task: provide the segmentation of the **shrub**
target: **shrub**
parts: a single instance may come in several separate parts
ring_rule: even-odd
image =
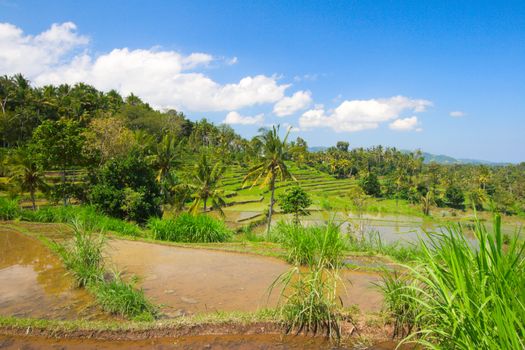
[[[369,172],[368,174],[359,181],[359,184],[363,190],[367,195],[378,197],[381,196],[381,187],[379,181],[377,177],[374,172]]]
[[[91,189],[88,196],[91,202],[99,210],[111,216],[135,221],[139,223],[143,223],[153,216],[161,216],[162,212],[160,206],[161,199],[160,188],[155,178],[155,174],[142,155],[136,152],[132,152],[127,157],[108,161],[98,173],[96,177],[96,182]]]
[[[152,232],[155,239],[178,242],[198,243],[221,242],[231,239],[232,233],[223,222],[203,214],[196,215],[192,215],[188,213],[183,213],[173,219],[163,219],[153,218],[149,220],[148,225]]]

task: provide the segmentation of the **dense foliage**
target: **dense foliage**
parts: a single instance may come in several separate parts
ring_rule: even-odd
[[[493,210],[510,215],[525,215],[525,164],[498,166],[425,163],[421,152],[407,152],[385,147],[351,148],[349,141],[339,141],[335,146],[319,152],[310,152],[307,143],[299,137],[289,142],[287,133],[283,138],[278,127],[264,130],[251,140],[243,139],[227,125],[216,126],[205,119],[195,122],[188,120],[182,112],[171,110],[159,112],[133,94],[123,97],[115,91],[103,92],[85,84],[34,87],[21,75],[0,77],[0,176],[11,180],[0,182],[0,190],[10,196],[23,195],[35,209],[41,199],[65,204],[90,203],[108,215],[143,223],[153,216],[160,216],[162,209],[177,212],[192,209],[195,213],[211,209],[219,211],[227,204],[222,186],[223,173],[233,165],[244,169],[245,185],[259,184],[268,189],[270,196],[267,224],[270,228],[275,203],[279,201],[274,195],[283,180],[295,181],[289,165],[318,170],[339,179],[354,179],[368,196],[406,201],[422,208],[423,214],[430,215],[432,206],[460,209],[475,207],[479,210]],[[331,204],[321,199],[321,207]]]

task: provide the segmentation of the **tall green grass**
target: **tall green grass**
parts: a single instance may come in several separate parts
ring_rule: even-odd
[[[27,210],[23,210],[20,216],[21,220],[40,222],[69,223],[75,220],[82,222],[85,226],[102,231],[111,231],[121,235],[137,236],[142,232],[138,225],[119,219],[110,217],[100,213],[93,206],[58,206],[56,207],[47,207],[41,208],[35,211]]]
[[[103,309],[107,312],[125,317],[131,317],[136,320],[146,321],[153,320],[157,312],[156,308],[146,297],[142,289],[136,289],[137,279],[133,278],[128,282],[124,280],[119,272],[115,271],[107,275],[106,279],[103,283],[91,284],[87,287],[95,296],[96,299]]]
[[[0,220],[12,220],[18,217],[19,217],[21,210],[18,204],[18,200],[14,199],[11,199],[0,197]]]
[[[82,221],[73,219],[73,237],[70,241],[62,243],[46,241],[49,245],[59,256],[68,270],[75,279],[78,287],[87,288],[95,297],[103,309],[109,313],[141,320],[152,320],[157,312],[156,307],[146,299],[143,290],[135,288],[136,280],[132,278],[131,282],[124,281],[118,272],[109,273],[105,271],[103,252],[105,245],[104,234],[92,232],[91,228],[87,228]]]
[[[152,232],[154,239],[178,242],[199,243],[222,242],[229,240],[233,234],[227,227],[224,222],[203,214],[193,215],[187,213],[183,213],[173,219],[165,219],[151,218],[148,222],[148,227]]]
[[[272,240],[280,242],[287,251],[287,261],[293,264],[312,266],[321,260],[330,265],[338,267],[342,265],[346,248],[346,243],[340,232],[340,226],[330,222],[326,225],[318,225],[305,227],[280,220],[272,230],[271,235]]]
[[[327,337],[339,339],[341,334],[340,323],[341,319],[342,301],[337,294],[338,286],[341,282],[339,271],[345,255],[344,250],[344,244],[339,231],[339,227],[331,224],[324,226],[304,227],[280,223],[279,233],[283,239],[283,243],[289,250],[290,258],[296,265],[287,272],[278,277],[270,287],[270,292],[275,288],[281,287],[280,295],[279,308],[288,332],[318,333],[323,332]],[[306,264],[306,268],[298,267]]]
[[[407,272],[404,281],[386,283],[383,287],[388,308],[392,315],[398,322],[403,323],[403,318],[408,319],[415,325],[413,334],[407,338],[432,349],[525,349],[525,242],[519,240],[518,235],[512,238],[508,245],[504,244],[501,229],[501,218],[495,215],[492,231],[488,231],[479,221],[476,225],[475,234],[479,245],[473,246],[466,237],[461,226],[453,226],[441,233],[429,234],[427,240],[421,240],[423,254],[416,267],[406,266]],[[389,301],[394,296],[401,299],[408,305],[407,310],[416,314],[412,315],[397,311]],[[398,287],[394,288],[394,283],[398,283]]]
[[[105,244],[105,240],[104,236],[85,229],[80,221],[74,220],[72,225],[73,229],[73,237],[69,242],[63,243],[54,242],[54,241],[49,242],[50,247],[57,253],[62,260],[65,266],[74,277],[78,287],[86,287],[90,284],[102,282],[104,273],[103,249]]]

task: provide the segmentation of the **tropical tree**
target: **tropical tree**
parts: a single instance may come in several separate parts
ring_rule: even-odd
[[[67,180],[67,169],[72,166],[77,165],[81,165],[84,161],[82,154],[85,141],[85,136],[79,123],[71,120],[61,119],[58,121],[45,121],[34,131],[32,139],[31,152],[34,152],[35,156],[44,167],[48,166],[57,168],[62,171],[62,194],[64,205],[67,205],[69,195],[66,184]]]
[[[160,186],[162,195],[167,199],[168,188],[174,185],[174,181],[171,181],[173,177],[172,171],[175,166],[180,163],[180,142],[177,142],[174,136],[167,133],[157,145],[151,158],[154,169],[156,169],[156,179]]]
[[[304,189],[299,186],[294,186],[289,189],[281,196],[280,201],[280,206],[284,213],[294,213],[294,224],[299,225],[299,215],[304,215],[305,216],[311,214],[307,209],[312,203],[311,199],[308,194]]]
[[[424,215],[429,216],[431,207],[435,202],[434,201],[434,195],[432,191],[427,191],[426,195],[422,195],[420,200],[421,202],[422,210]]]
[[[289,171],[285,161],[288,156],[288,145],[287,141],[290,130],[288,130],[283,140],[279,135],[279,126],[273,126],[272,129],[260,129],[261,134],[257,138],[261,141],[262,150],[259,163],[249,169],[248,173],[243,181],[243,185],[249,181],[253,181],[252,187],[261,181],[261,187],[268,186],[271,194],[268,217],[267,235],[270,232],[271,222],[275,200],[275,183],[278,178],[283,181],[289,178],[296,180]]]
[[[207,152],[202,152],[198,161],[195,165],[192,174],[193,182],[190,186],[194,192],[193,194],[194,200],[189,209],[189,212],[196,213],[202,202],[204,212],[206,212],[208,199],[210,200],[212,209],[217,209],[222,216],[224,214],[221,208],[225,205],[224,195],[224,191],[219,188],[220,182],[223,176],[225,169],[224,165],[221,162],[211,163]]]
[[[33,210],[36,210],[35,194],[37,190],[42,190],[46,189],[46,184],[44,180],[44,174],[40,166],[27,150],[23,149],[19,149],[10,160],[11,168],[9,181],[14,183],[21,192],[29,192]]]

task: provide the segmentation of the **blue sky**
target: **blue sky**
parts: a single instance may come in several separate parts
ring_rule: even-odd
[[[190,119],[208,118],[216,123],[227,121],[243,136],[253,136],[259,127],[276,123],[294,126],[292,137],[301,136],[311,145],[333,145],[338,140],[348,140],[352,146],[386,145],[406,149],[416,149],[463,158],[478,158],[496,161],[525,161],[525,1],[318,1],[224,1],[96,1],[82,2],[0,0],[0,75],[21,71],[37,84],[84,80],[101,89],[117,88],[124,93],[133,91],[158,108],[175,107],[185,112]]]

